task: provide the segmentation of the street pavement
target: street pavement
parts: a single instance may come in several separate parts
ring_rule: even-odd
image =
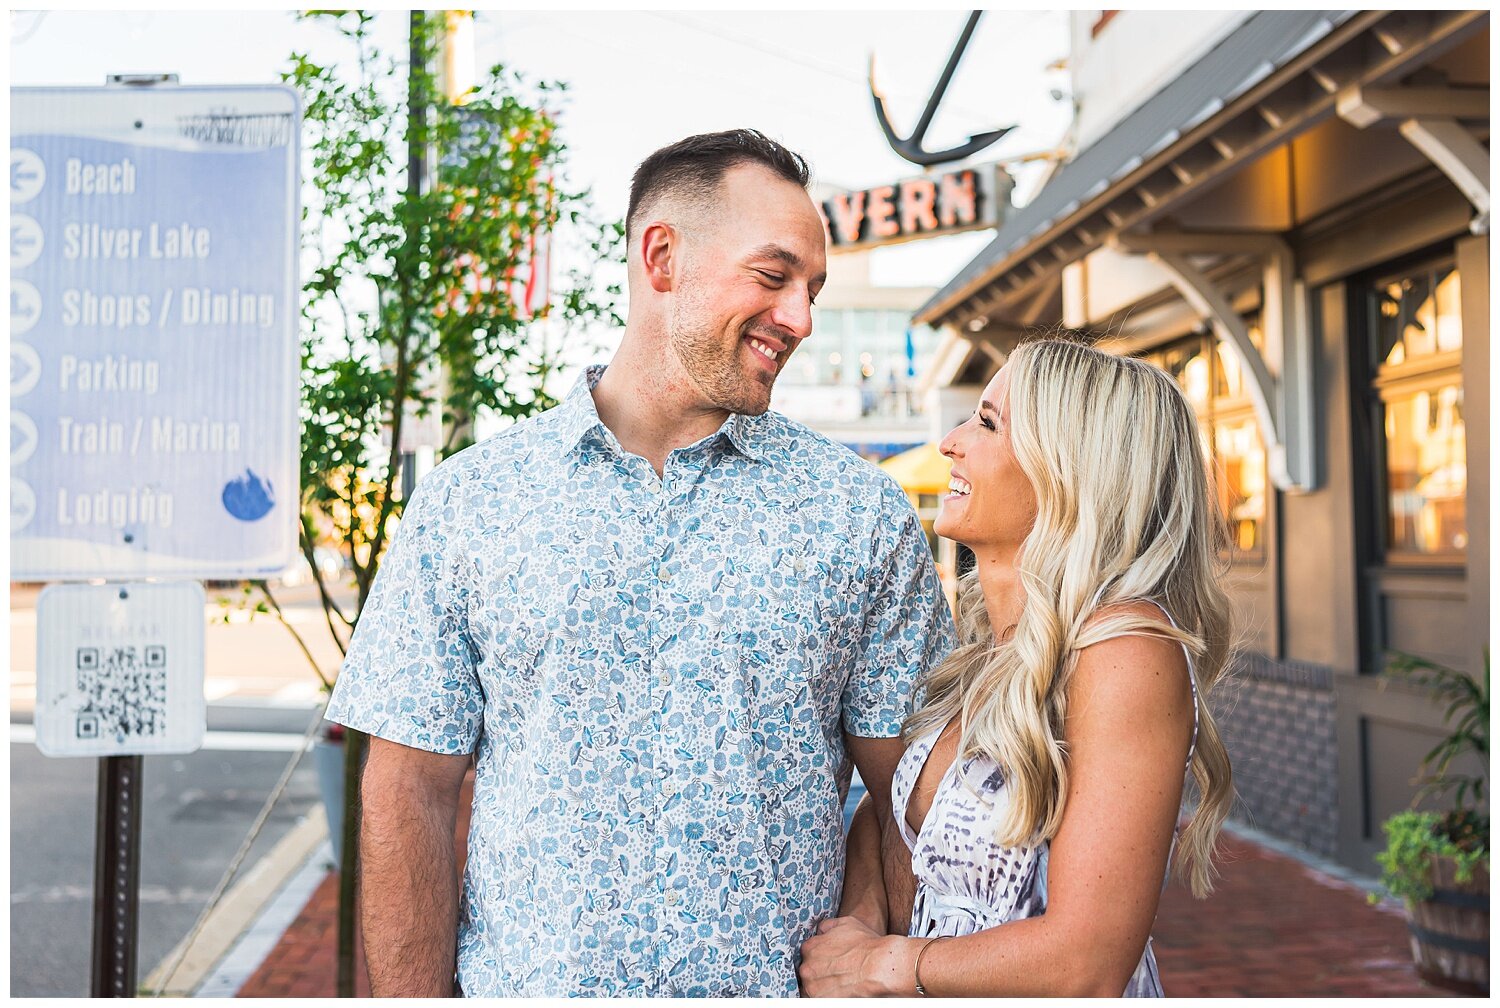
[[[311,711],[298,711],[281,726],[296,732],[216,732],[215,747],[184,756],[155,756],[144,758],[137,977],[144,979],[192,927],[290,758]],[[87,996],[89,989],[98,759],[44,757],[29,740],[10,744],[11,770],[11,935],[10,988],[13,996]],[[242,871],[248,870],[320,801],[311,758],[304,757],[247,856]]]

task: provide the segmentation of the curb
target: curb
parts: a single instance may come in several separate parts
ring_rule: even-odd
[[[310,857],[282,888],[255,921],[240,937],[193,993],[194,998],[223,998],[238,997],[240,992],[273,954],[310,902],[320,886],[332,871],[333,859],[331,844],[325,840],[319,844]]]
[[[1378,878],[1357,871],[1313,852],[1292,842],[1269,834],[1240,820],[1229,818],[1223,824],[1224,830],[1283,856],[1293,859],[1312,869],[1339,881],[1369,893],[1379,890]],[[1384,900],[1397,908],[1402,907],[1400,901]]]
[[[227,892],[210,915],[171,976],[165,978],[164,971],[183,953],[186,937],[157,965],[141,984],[144,996],[153,996],[159,987],[163,997],[191,997],[213,968],[250,929],[286,883],[303,868],[327,837],[326,820],[321,806],[314,806],[301,823],[293,828]]]

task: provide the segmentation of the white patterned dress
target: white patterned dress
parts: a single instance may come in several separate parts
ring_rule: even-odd
[[[1034,847],[1003,847],[993,839],[1006,801],[1004,773],[995,761],[985,755],[955,760],[939,782],[920,832],[913,833],[905,813],[916,782],[941,731],[941,725],[913,741],[906,750],[893,776],[892,795],[895,821],[912,855],[912,866],[917,884],[909,935],[914,937],[959,936],[1046,913],[1049,843]],[[1164,997],[1149,938],[1143,956],[1121,995],[1127,997]],[[1196,681],[1190,653],[1188,659],[1194,702],[1194,731],[1187,760],[1190,765],[1198,731]]]

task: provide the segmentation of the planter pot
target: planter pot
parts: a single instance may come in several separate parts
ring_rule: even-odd
[[[319,785],[320,794],[325,811],[329,836],[333,850],[334,864],[341,864],[341,847],[343,832],[344,747],[342,738],[335,740],[320,738],[314,743],[313,754]]]
[[[1448,857],[1432,857],[1433,898],[1408,905],[1408,924],[1417,972],[1427,983],[1471,995],[1488,995],[1489,917],[1488,871],[1478,866],[1471,881],[1461,883],[1456,880],[1456,862]]]

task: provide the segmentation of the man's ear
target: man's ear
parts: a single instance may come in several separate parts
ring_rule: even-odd
[[[656,220],[645,228],[640,239],[643,268],[647,279],[654,291],[664,293],[671,291],[680,268],[681,248],[680,235],[672,225]]]

